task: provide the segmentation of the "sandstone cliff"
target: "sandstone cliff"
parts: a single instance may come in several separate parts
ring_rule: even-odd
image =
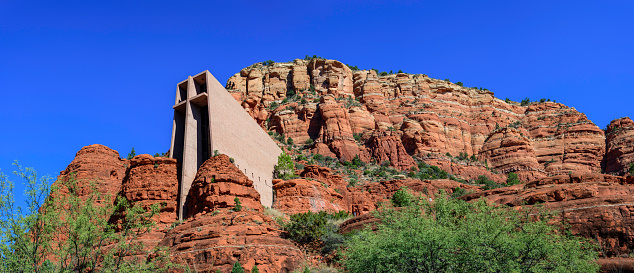
[[[412,166],[406,156],[445,155],[457,156],[464,154],[488,165],[492,171],[501,173],[516,172],[525,180],[572,172],[601,172],[601,164],[606,154],[606,139],[603,131],[573,108],[554,102],[537,102],[522,106],[517,102],[499,100],[490,91],[471,88],[445,81],[430,78],[425,75],[400,73],[379,76],[375,70],[353,71],[339,61],[315,58],[271,65],[255,64],[242,70],[227,81],[227,89],[237,95],[245,107],[265,129],[271,130],[302,143],[310,138],[316,142],[313,152],[330,153],[347,162],[357,155],[365,161],[390,159],[395,167],[402,169]],[[404,147],[407,155],[394,148],[387,149],[390,154],[372,152],[373,141],[366,142],[374,133],[392,131],[391,145]],[[607,165],[618,164],[615,160],[606,161]],[[624,167],[606,167],[611,170]],[[619,139],[614,142],[626,143]]]

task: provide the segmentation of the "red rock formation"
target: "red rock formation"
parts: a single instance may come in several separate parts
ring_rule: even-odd
[[[370,149],[371,156],[379,162],[389,161],[394,168],[401,170],[408,170],[417,165],[413,159],[407,152],[403,146],[400,138],[387,132],[375,132],[366,144]]]
[[[506,183],[507,175],[503,174],[497,174],[487,170],[484,165],[480,162],[474,162],[454,160],[448,160],[440,156],[436,156],[424,160],[427,164],[431,165],[436,166],[450,174],[456,175],[458,177],[467,180],[476,180],[479,176],[483,175],[487,177],[497,183],[502,184]]]
[[[288,215],[310,211],[315,212],[324,211],[331,212],[335,212],[346,209],[342,195],[332,188],[318,181],[309,179],[293,179],[285,181],[277,179],[273,181],[273,188],[275,191],[275,200],[273,206],[276,209]]]
[[[476,193],[463,196],[464,200],[473,200],[484,196],[491,202],[515,207],[516,206],[539,204],[549,211],[554,212],[560,212],[556,222],[564,221],[568,223],[573,234],[580,235],[592,240],[598,240],[603,247],[602,252],[611,257],[618,256],[631,253],[634,248],[634,221],[631,215],[634,211],[634,186],[623,177],[600,174],[584,173],[573,173],[569,175],[562,175],[544,178],[524,184]]]
[[[238,197],[243,207],[262,212],[263,208],[260,202],[260,196],[253,186],[253,182],[250,180],[232,163],[227,155],[222,154],[213,157],[204,162],[200,167],[191,186],[185,205],[185,211],[189,217],[193,216],[200,213],[205,213],[222,208],[230,208],[235,206],[234,198]]]
[[[521,180],[528,181],[537,178],[545,177],[543,170],[537,160],[531,140],[528,137],[528,132],[522,128],[505,127],[498,130],[493,131],[484,143],[480,151],[479,156],[479,160],[486,160],[491,168],[504,173],[514,172],[519,175]]]
[[[355,156],[359,155],[365,159],[365,156],[360,149],[354,140],[347,110],[340,104],[335,101],[334,97],[329,95],[322,97],[321,102],[319,105],[320,116],[322,120],[322,127],[320,131],[320,140],[328,145],[332,152],[336,154],[337,157],[345,161],[351,161]]]
[[[171,224],[177,220],[177,201],[178,191],[177,164],[175,159],[160,157],[153,157],[146,154],[136,156],[130,160],[130,168],[123,182],[120,194],[128,200],[145,208],[158,203],[162,208],[159,215],[153,219],[156,223]]]
[[[550,174],[564,174],[570,171],[599,172],[603,156],[605,152],[605,139],[604,132],[591,122],[582,114],[571,108],[558,103],[547,102],[545,103],[533,104],[528,107],[521,123],[529,132],[532,139],[537,159],[540,164],[544,165],[546,172]]]
[[[605,172],[618,175],[622,175],[628,173],[630,164],[634,163],[634,123],[630,118],[626,117],[614,120],[608,125],[606,135],[606,145],[605,168]]]
[[[348,160],[355,155],[366,155],[362,148],[355,147],[351,134],[363,134],[366,141],[375,130],[383,131],[396,129],[408,154],[421,157],[431,154],[475,155],[481,160],[495,157],[496,165],[491,168],[496,171],[506,173],[513,170],[524,179],[540,178],[545,175],[564,174],[570,171],[599,172],[605,149],[604,133],[582,114],[561,104],[551,102],[533,103],[527,106],[522,106],[515,102],[506,102],[494,97],[492,91],[469,88],[421,75],[399,73],[379,77],[374,70],[355,71],[352,75],[346,66],[334,60],[313,59],[309,62],[299,60],[285,64],[274,64],[273,67],[287,67],[300,77],[294,85],[306,84],[303,66],[319,96],[329,94],[334,97],[319,105],[321,114],[331,115],[322,118],[319,114],[309,120],[303,119],[308,125],[297,126],[295,117],[283,117],[289,121],[287,126],[278,127],[278,133],[305,138],[302,131],[328,145],[331,151],[341,159]],[[516,145],[501,147],[501,136],[490,137],[497,127],[504,128],[512,124],[519,125],[524,140]],[[242,85],[243,79],[250,77],[246,71],[257,70],[265,79],[273,68],[256,65],[240,72],[230,79],[227,85],[242,92],[249,92]],[[339,98],[353,95],[361,104],[347,105],[332,103],[333,98]],[[487,156],[481,155],[483,146],[488,138],[491,142],[487,148]],[[512,155],[501,156],[502,150],[518,150]],[[522,153],[534,154],[534,160],[521,157]],[[266,83],[255,80],[255,84],[262,85],[261,90],[266,89]]]
[[[238,260],[247,271],[256,264],[260,272],[290,272],[296,269],[304,259],[304,253],[290,241],[282,238],[280,226],[267,216],[257,211],[245,210],[237,212],[226,209],[221,209],[218,214],[205,214],[189,220],[169,231],[158,245],[168,248],[173,262],[187,267],[198,272],[214,272],[218,269],[222,272],[230,272],[234,263]]]
[[[340,227],[340,232],[345,233],[362,228],[377,221],[368,213],[379,208],[381,203],[389,203],[394,193],[403,187],[407,187],[413,195],[423,195],[432,198],[442,190],[446,193],[451,194],[457,188],[462,188],[469,192],[476,192],[480,191],[480,187],[463,184],[452,180],[428,180],[422,181],[414,179],[408,179],[404,180],[395,180],[370,183],[360,188],[351,188],[349,204],[352,214],[356,216],[343,223]]]
[[[102,145],[96,144],[83,147],[76,155],[73,161],[67,167],[64,171],[60,172],[59,179],[67,180],[74,177],[81,187],[80,196],[88,195],[91,191],[90,183],[94,182],[97,190],[104,196],[109,195],[113,200],[119,192],[128,166],[128,161],[120,158],[118,152]]]

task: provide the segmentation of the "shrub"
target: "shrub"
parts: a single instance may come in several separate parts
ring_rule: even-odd
[[[233,266],[231,272],[232,273],[244,273],[244,270],[240,262],[238,261],[236,261]]]
[[[517,184],[521,184],[522,182],[514,172],[509,172],[511,173],[508,173],[506,182],[506,186],[516,185]]]
[[[232,209],[236,212],[241,211],[243,207],[242,206],[240,201],[238,197],[235,197],[234,199],[235,205],[236,206]]]
[[[524,99],[520,102],[521,107],[522,106],[526,106],[530,104],[531,102],[529,98],[526,98]]]
[[[634,163],[630,163],[629,167],[629,171],[628,169],[630,175],[634,175]]]
[[[251,273],[259,273],[259,268],[258,270],[257,265],[254,265],[252,268]]]
[[[30,168],[23,168],[15,163],[18,169],[14,174],[25,181],[24,201],[27,206],[23,207],[14,201],[14,184],[4,174],[0,173],[0,247],[0,272],[114,272],[135,269],[139,272],[164,272],[175,266],[169,262],[169,254],[163,249],[148,250],[142,243],[134,239],[151,230],[154,224],[150,219],[159,212],[158,203],[145,209],[137,205],[133,206],[125,199],[102,194],[98,191],[96,181],[86,184],[77,182],[74,175],[66,179],[57,180],[52,187],[48,176],[38,178],[36,172]],[[122,220],[115,224],[108,221],[111,217]],[[109,245],[108,251],[103,251],[103,245]],[[132,252],[139,256],[128,256]]]
[[[129,160],[135,157],[136,155],[136,153],[134,147],[132,147],[131,152],[128,154],[127,159]]]
[[[451,195],[452,198],[457,198],[466,194],[467,194],[467,192],[464,188],[456,187]]]
[[[486,185],[482,188],[485,190],[493,189],[498,188],[503,186],[495,182],[491,180],[486,176],[484,175],[480,175],[475,181],[476,184],[482,184]]]
[[[395,192],[391,199],[392,203],[395,207],[403,207],[408,206],[411,204],[413,196],[407,191],[407,187],[401,187],[400,189]]]
[[[360,160],[359,155],[355,155],[355,156],[352,161],[352,165],[355,167],[360,167],[365,165],[365,163]]]
[[[456,85],[463,87],[464,85],[462,82],[458,81],[457,83],[456,81]]]
[[[288,137],[287,142],[286,140],[287,144],[292,145],[294,144],[294,140],[290,137]]]
[[[309,212],[295,214],[290,216],[290,222],[282,226],[288,235],[288,238],[300,244],[308,244],[320,238],[325,234],[327,227],[327,215],[325,211],[315,213],[308,211]]]
[[[560,232],[559,227],[547,224],[553,217],[544,213],[537,213],[537,217],[531,217],[532,210],[510,210],[506,208],[489,205],[484,199],[471,203],[438,195],[432,203],[423,198],[417,200],[412,206],[397,210],[389,208],[374,212],[379,221],[373,230],[368,228],[350,237],[346,244],[342,262],[347,272],[355,273],[360,272],[597,272],[599,268],[595,261],[598,254],[594,245],[589,241]]]
[[[306,140],[305,144],[308,146],[312,146],[314,144],[314,140],[310,138]]]

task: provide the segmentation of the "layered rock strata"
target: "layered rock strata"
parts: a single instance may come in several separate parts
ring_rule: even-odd
[[[606,135],[606,143],[605,172],[618,175],[622,175],[628,173],[631,164],[634,163],[634,123],[630,118],[627,117],[614,120],[608,125]]]
[[[64,171],[60,172],[58,179],[66,180],[73,179],[78,183],[79,192],[79,196],[85,196],[91,193],[92,189],[91,183],[94,183],[94,187],[103,196],[109,196],[112,202],[121,189],[122,181],[126,174],[126,170],[129,166],[129,160],[121,159],[118,152],[100,144],[95,144],[83,147]]]
[[[336,60],[313,59],[309,61],[297,59],[291,63],[278,63],[268,66],[256,64],[243,70],[228,80],[227,88],[232,92],[258,97],[263,105],[282,102],[287,98],[284,92],[276,91],[277,97],[260,95],[261,90],[276,88],[267,78],[281,74],[275,71],[292,71],[281,76],[280,81],[286,82],[287,90],[299,93],[298,99],[306,101],[298,105],[290,101],[270,113],[268,118],[273,121],[265,128],[304,141],[311,138],[317,142],[326,144],[329,151],[325,151],[323,145],[314,151],[334,154],[342,160],[349,160],[358,154],[364,161],[379,160],[384,156],[375,153],[371,154],[366,142],[375,131],[393,131],[409,156],[428,157],[433,154],[457,156],[463,154],[476,157],[478,161],[491,163],[490,169],[501,173],[516,172],[525,180],[571,172],[600,172],[605,149],[605,137],[602,130],[573,108],[554,102],[531,103],[523,106],[518,103],[495,98],[492,92],[430,78],[425,75],[400,73],[384,75],[372,70],[352,71]],[[311,88],[306,89],[306,82],[310,82]],[[320,103],[313,102],[320,99]]]
[[[221,154],[208,159],[200,166],[191,187],[185,204],[188,217],[201,213],[207,213],[222,208],[232,208],[236,206],[235,200],[237,197],[243,208],[248,208],[257,211],[264,211],[260,201],[260,196],[253,186],[253,182],[235,166],[227,155]]]
[[[177,201],[178,191],[177,168],[177,163],[175,159],[160,157],[153,157],[147,154],[143,154],[134,157],[129,161],[130,165],[128,172],[123,181],[121,191],[121,195],[134,204],[147,208],[155,204],[161,207],[159,215],[153,220],[158,223],[171,224],[177,220]]]

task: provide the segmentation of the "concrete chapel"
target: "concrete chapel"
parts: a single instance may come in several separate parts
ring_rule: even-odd
[[[214,155],[214,151],[234,158],[234,164],[252,181],[261,198],[261,205],[271,207],[273,200],[272,182],[274,167],[277,163],[277,158],[282,151],[268,135],[219,82],[209,71],[204,71],[177,84],[176,92],[170,153],[170,157],[178,160],[179,195],[179,219],[183,219],[186,200],[188,193],[199,167],[208,159]]]

